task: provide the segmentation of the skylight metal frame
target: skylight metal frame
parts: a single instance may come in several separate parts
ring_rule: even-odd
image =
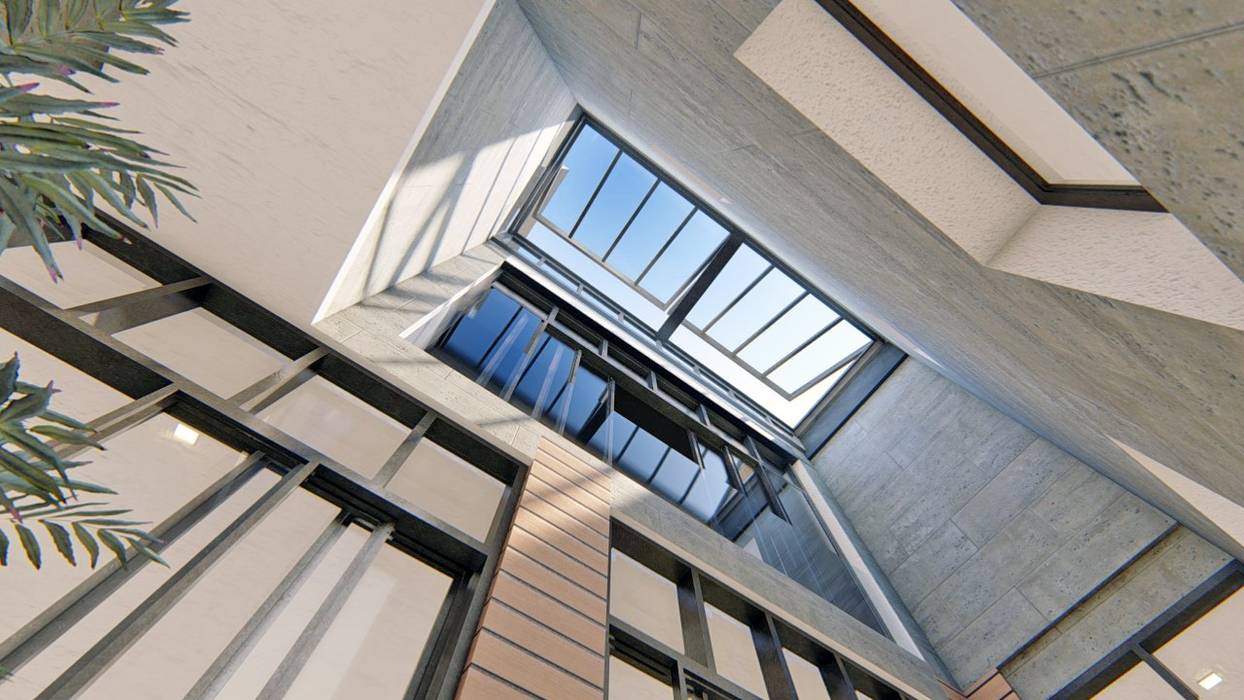
[[[881,338],[869,328],[790,268],[670,175],[589,114],[582,111],[556,150],[555,155],[515,220],[510,232],[526,248],[534,249],[547,258],[554,258],[528,237],[538,222],[668,316],[658,329],[631,314],[628,322],[651,334],[657,345],[668,350],[678,346],[670,340],[680,326],[697,337],[784,400],[793,401],[851,363],[861,359]],[[604,256],[598,255],[574,237],[623,155],[629,157],[656,177],[609,245]],[[569,231],[553,223],[542,213],[566,175],[562,166],[574,144],[587,125],[617,149]],[[692,205],[690,210],[634,280],[609,262],[609,258],[659,186],[665,185]],[[726,232],[726,236],[679,286],[666,302],[640,285],[644,278],[695,215],[702,212]],[[727,348],[707,333],[746,293],[773,271],[786,276],[802,289],[794,301],[776,313],[734,349]],[[806,297],[817,300],[837,315],[836,319],[790,350],[775,363],[761,369],[744,360],[739,354]],[[844,320],[870,341],[791,391],[778,384],[771,375]],[[702,329],[686,319],[732,258],[745,245],[768,264],[755,280],[732,300]],[[710,372],[716,379],[725,380]]]

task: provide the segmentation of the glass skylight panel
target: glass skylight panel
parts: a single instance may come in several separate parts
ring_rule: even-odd
[[[602,129],[583,120],[517,231],[525,240],[519,251],[558,282],[640,336],[670,350],[717,390],[756,407],[789,426],[796,425],[833,385],[826,377],[839,378],[873,340],[788,269],[726,225],[711,210]],[[707,274],[712,278],[696,284],[697,277]],[[800,395],[815,390],[816,397]]]
[[[630,157],[623,155],[615,165],[579,223],[570,233],[571,239],[597,256],[603,258],[620,235],[625,224],[640,205],[646,195],[655,184],[657,178]]]
[[[553,225],[569,232],[574,226],[601,179],[619,153],[619,149],[590,127],[585,127],[576,139],[561,166],[556,186],[542,213]]]
[[[637,278],[692,212],[693,205],[667,185],[662,182],[652,194],[627,229],[627,235],[622,236],[604,261],[632,280]]]
[[[664,303],[668,303],[693,277],[727,236],[727,231],[700,210],[682,228],[638,282],[642,286]]]

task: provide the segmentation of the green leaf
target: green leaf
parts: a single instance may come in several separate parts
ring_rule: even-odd
[[[40,546],[33,532],[27,526],[20,524],[13,524],[19,535],[19,540],[22,545],[27,557],[37,570],[41,568],[41,551]]]
[[[34,488],[36,494],[46,494],[49,498],[60,501],[66,500],[55,480],[44,471],[28,463],[23,459],[0,446],[0,466],[24,480]]]
[[[51,535],[57,549],[64,558],[72,565],[76,565],[72,542],[68,531],[61,525],[57,523],[48,521],[42,521],[42,523]]]
[[[8,566],[8,558],[9,540],[6,534],[0,529],[0,566]]]
[[[138,175],[135,179],[140,199],[143,205],[151,214],[154,224],[158,227],[158,213],[156,195],[144,177]]]
[[[87,550],[90,558],[90,565],[93,570],[96,567],[100,551],[99,546],[95,539],[88,529],[78,523],[73,523],[72,527],[75,535]]]
[[[16,387],[17,380],[20,363],[16,351],[12,358],[0,366],[0,402],[6,401],[12,394]]]
[[[59,98],[45,95],[27,93],[12,98],[0,105],[0,109],[16,116],[28,116],[34,114],[88,113],[92,110],[111,107],[114,103]]]
[[[128,560],[128,555],[125,544],[114,534],[107,530],[98,530],[97,533],[100,541],[120,559],[124,567]]]
[[[0,152],[0,170],[28,173],[47,173],[51,172],[66,173],[84,169],[85,165],[80,162],[32,154],[24,154],[11,152]]]
[[[139,554],[152,561],[159,563],[167,568],[171,568],[167,562],[154,551],[150,548],[142,541],[135,539],[129,539],[129,541],[135,548]]]
[[[67,444],[86,445],[98,448],[102,448],[102,444],[97,441],[89,435],[80,431],[68,430],[64,428],[52,425],[40,425],[30,428],[30,432],[39,434]]]
[[[68,416],[49,409],[44,411],[40,417],[46,420],[60,424],[73,429],[94,432],[94,429],[88,425]]]
[[[23,233],[30,237],[37,251],[53,278],[63,277],[57,267],[42,227],[35,217],[35,204],[28,194],[7,177],[0,176],[0,206]]]
[[[153,181],[154,186],[175,206],[181,214],[192,221],[197,223],[197,220],[188,212],[180,201],[170,189],[163,184],[157,181]]]
[[[6,20],[10,45],[25,33],[29,26],[32,16],[31,0],[5,0]]]
[[[6,250],[12,234],[16,229],[16,225],[5,215],[0,217],[0,251]]]
[[[15,422],[24,420],[43,412],[48,406],[51,396],[50,388],[30,393],[23,397],[9,402],[0,413],[0,422]]]

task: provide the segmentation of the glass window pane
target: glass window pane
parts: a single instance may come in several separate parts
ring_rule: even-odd
[[[837,325],[772,372],[770,378],[786,391],[793,392],[842,359],[867,346],[871,340],[848,322],[842,322]]]
[[[60,308],[69,308],[96,301],[157,287],[159,283],[126,264],[89,242],[84,242],[81,251],[72,240],[50,243],[58,265],[65,278],[54,283],[32,245],[5,249],[0,257],[0,274]]]
[[[604,413],[607,409],[607,382],[593,370],[580,366],[576,373],[573,387],[570,392],[565,411],[565,434],[585,443],[606,423]]]
[[[668,302],[680,288],[699,268],[725,239],[727,235],[726,231],[703,211],[699,211],[689,221],[643,279],[642,286],[663,302]]]
[[[166,520],[192,499],[212,486],[243,458],[242,454],[196,431],[173,432],[183,424],[168,415],[159,414],[106,441],[104,451],[91,450],[76,458],[90,463],[74,470],[75,479],[108,485],[118,493],[103,498],[110,506],[133,509],[125,518],[151,523],[147,529]],[[44,540],[42,569],[36,570],[31,566],[14,541],[17,534],[10,529],[9,566],[3,569],[4,589],[23,594],[0,596],[0,613],[10,629],[20,628],[92,574],[89,564],[70,565],[57,554],[48,540]],[[81,547],[75,547],[80,559],[87,558]],[[100,557],[103,562],[112,556],[105,551]]]
[[[261,412],[259,416],[272,425],[364,476],[371,477],[377,473],[410,431],[405,426],[344,390],[319,376],[315,376]]]
[[[721,272],[688,315],[687,322],[701,329],[706,325],[742,292],[750,284],[768,268],[769,262],[748,245],[742,245],[726,264]]]
[[[493,288],[461,318],[451,333],[443,342],[442,347],[457,363],[468,370],[477,371],[481,365],[485,354],[491,349],[506,327],[514,321],[522,310],[519,302],[500,290]]]
[[[521,374],[512,396],[515,404],[528,411],[535,410],[543,412],[555,401],[559,400],[568,383],[572,364],[574,360],[574,352],[570,347],[546,333],[538,340],[531,360]]]
[[[427,438],[421,440],[387,486],[388,490],[420,507],[480,541],[485,540],[504,491],[504,484]]]
[[[1094,700],[1182,700],[1182,696],[1167,684],[1154,670],[1144,663],[1139,663],[1094,696]]]
[[[269,624],[255,644],[230,677],[217,696],[221,698],[252,698],[257,697],[345,571],[354,557],[366,541],[369,533],[359,526],[337,525],[341,533],[319,562],[297,589],[284,607]]]
[[[629,156],[623,155],[619,159],[602,188],[573,235],[575,241],[600,257],[604,256],[655,181],[655,176]]]
[[[236,543],[157,623],[123,653],[84,693],[85,697],[145,699],[183,698],[340,510],[331,504],[303,490],[295,491]]]
[[[609,604],[610,614],[615,616],[678,652],[684,652],[683,635],[679,610],[676,584],[614,548],[611,552],[611,562],[609,588]]]
[[[726,468],[721,455],[716,451],[701,445],[701,452],[704,468],[696,479],[683,503],[684,508],[696,517],[704,521],[712,520],[723,502],[734,490],[729,484]]]
[[[391,546],[385,546],[359,582],[288,692],[288,698],[330,698],[344,700],[402,698],[411,679],[452,581],[449,576]]]
[[[196,308],[114,334],[115,338],[222,397],[230,397],[259,380],[280,369],[288,360],[283,355],[229,323],[202,308]]]
[[[705,608],[709,633],[716,669],[722,676],[763,698],[768,698],[759,660],[750,629],[746,624],[726,614],[710,604],[706,604]]]
[[[692,204],[667,185],[662,184],[657,187],[607,261],[616,269],[632,279],[636,279],[691,211]]]
[[[617,656],[611,656],[609,660],[608,700],[669,700],[673,695],[673,688],[670,682],[658,679]]]
[[[792,351],[824,329],[839,316],[828,307],[811,295],[803,299],[779,318],[772,325],[739,351],[739,358],[763,373]]]
[[[804,290],[788,276],[774,268],[734,306],[709,330],[708,334],[727,349],[732,350],[775,316]]]
[[[1224,698],[1244,696],[1244,589],[1231,595],[1154,652],[1154,656],[1203,698]],[[1219,680],[1215,683],[1214,673]]]
[[[262,471],[251,478],[232,495],[176,540],[169,542],[160,554],[170,568],[148,563],[128,581],[31,660],[17,669],[4,685],[6,697],[33,698],[105,636],[173,574],[226,528],[279,479],[274,472]],[[45,561],[43,572],[36,580],[45,586],[49,563]],[[6,586],[16,570],[11,564],[5,571]],[[23,589],[9,588],[9,592],[18,593]]]
[[[609,142],[591,127],[585,125],[567,154],[561,165],[567,172],[560,185],[549,199],[542,212],[545,218],[566,232],[573,226],[608,167],[618,149]]]

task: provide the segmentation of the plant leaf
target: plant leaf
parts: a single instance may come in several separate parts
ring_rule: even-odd
[[[100,541],[119,558],[123,566],[128,562],[128,554],[124,542],[114,534],[107,530],[102,529],[97,531]]]
[[[87,550],[90,558],[90,565],[93,570],[96,567],[100,551],[98,543],[87,528],[78,523],[72,523],[72,527],[75,535]]]
[[[64,558],[72,565],[76,565],[72,541],[68,531],[61,525],[57,523],[48,521],[41,521],[50,534],[57,549]]]
[[[24,525],[20,524],[14,524],[19,536],[19,540],[29,560],[37,570],[41,568],[41,550],[37,539],[32,531]]]

